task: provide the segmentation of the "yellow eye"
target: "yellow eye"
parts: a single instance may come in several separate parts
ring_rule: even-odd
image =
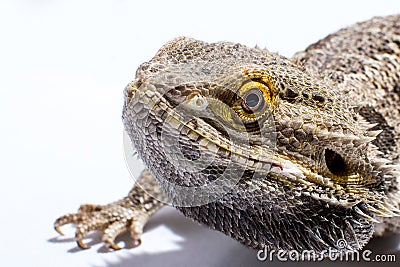
[[[240,90],[240,94],[242,99],[241,105],[244,111],[250,114],[259,113],[268,108],[268,102],[270,102],[270,91],[268,87],[262,83],[254,81],[250,81],[242,86]]]

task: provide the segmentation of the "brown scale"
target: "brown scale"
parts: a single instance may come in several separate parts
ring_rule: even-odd
[[[336,242],[343,239],[348,243],[344,251],[361,249],[371,238],[375,229],[380,229],[377,235],[386,232],[400,232],[399,209],[400,198],[396,176],[400,129],[398,92],[400,67],[400,15],[369,20],[341,30],[326,37],[289,59],[267,51],[227,42],[210,44],[185,37],[177,38],[163,46],[151,61],[143,64],[136,73],[137,82],[127,87],[123,118],[126,129],[148,169],[142,175],[127,197],[107,205],[83,205],[78,212],[58,218],[54,226],[59,233],[62,225],[69,223],[77,225],[76,237],[79,247],[86,247],[82,240],[89,231],[98,230],[103,232],[103,241],[114,249],[120,248],[114,241],[119,234],[129,230],[134,240],[140,240],[144,226],[152,214],[165,204],[167,197],[178,194],[166,183],[176,181],[186,186],[198,185],[215,178],[224,170],[229,157],[237,160],[232,166],[242,171],[234,188],[217,200],[193,206],[178,207],[183,214],[225,234],[252,248],[261,249],[265,246],[269,249],[298,250],[311,249],[317,252],[328,249],[340,249]],[[183,122],[177,122],[176,130],[203,137],[186,139],[182,147],[189,159],[196,164],[198,141],[212,142],[217,148],[211,165],[200,172],[190,173],[169,162],[165,157],[169,147],[162,147],[160,134],[155,137],[142,127],[151,122],[159,127],[176,104],[186,101],[189,94],[194,92],[224,100],[236,112],[219,118],[231,118],[221,126],[198,117],[191,130],[184,129]],[[254,69],[268,75],[269,103],[259,112],[273,116],[277,141],[276,148],[266,147],[258,140],[249,145],[226,140],[222,129],[226,126],[235,129],[234,120],[241,118],[245,124],[249,115],[243,112],[243,101],[229,101],[242,87],[239,72],[247,76]],[[146,94],[140,94],[144,87],[161,93],[165,90],[196,82],[203,83],[205,78],[219,86],[207,87],[207,93],[194,86],[187,86],[171,95],[165,95],[155,107],[146,106]],[[302,174],[282,172],[284,160],[296,165]],[[214,104],[214,112],[221,116],[222,105]],[[276,169],[266,173],[266,163]],[[263,163],[259,169],[248,164]],[[194,201],[202,196],[191,195]],[[146,82],[155,86],[142,87]],[[273,162],[271,152],[279,162]],[[227,88],[228,93],[221,92],[221,88]],[[201,125],[210,132],[201,131]],[[259,124],[260,132],[265,124]],[[260,162],[266,158],[272,162]],[[253,119],[259,115],[253,112]],[[379,135],[376,129],[383,130]]]

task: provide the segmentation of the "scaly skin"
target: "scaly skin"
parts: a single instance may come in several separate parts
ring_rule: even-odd
[[[107,205],[97,205],[85,204],[80,207],[78,213],[64,215],[58,218],[54,224],[54,228],[58,233],[63,234],[60,228],[64,224],[72,223],[76,225],[76,238],[78,246],[83,249],[89,248],[83,241],[87,233],[94,230],[98,230],[103,232],[102,240],[108,246],[116,250],[121,248],[115,242],[115,237],[128,230],[135,244],[140,244],[144,226],[150,217],[164,205],[162,201],[167,201],[160,188],[152,176],[152,174],[145,170],[141,174],[138,180],[146,181],[140,186],[135,186],[126,197],[118,201],[113,202]],[[145,192],[152,192],[153,195],[158,196],[157,200]]]
[[[141,65],[136,74],[136,79],[126,87],[123,119],[125,127],[137,152],[148,168],[127,198],[106,206],[85,208],[77,213],[60,218],[55,222],[56,229],[67,223],[76,223],[78,244],[83,248],[82,237],[90,230],[105,230],[103,240],[115,249],[114,239],[120,233],[129,229],[140,229],[130,232],[137,240],[148,218],[169,199],[184,215],[222,232],[250,247],[303,251],[309,249],[319,252],[329,248],[344,251],[361,249],[375,233],[400,232],[398,161],[400,127],[399,123],[400,71],[400,16],[388,16],[358,24],[329,36],[289,59],[267,51],[226,42],[210,44],[188,38],[178,38],[164,45],[152,60]]]

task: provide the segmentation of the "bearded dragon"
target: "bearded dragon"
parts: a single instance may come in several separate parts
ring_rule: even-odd
[[[188,217],[237,240],[248,247],[303,251],[307,249],[319,252],[329,248],[344,251],[360,250],[375,235],[400,232],[399,154],[400,116],[400,15],[375,18],[338,31],[311,45],[290,59],[260,48],[250,48],[240,44],[228,42],[208,43],[185,37],[176,38],[163,46],[153,58],[139,67],[135,79],[124,89],[123,123],[134,148],[146,167],[127,197],[107,205],[82,205],[77,213],[68,214],[57,219],[54,225],[56,230],[61,233],[60,227],[69,223],[76,224],[76,240],[81,249],[88,246],[81,241],[89,231],[98,230],[103,232],[103,241],[114,250],[120,248],[114,241],[119,234],[128,231],[136,242],[140,242],[144,226],[154,213],[166,204],[171,204]],[[344,240],[346,245],[339,247],[338,240]]]

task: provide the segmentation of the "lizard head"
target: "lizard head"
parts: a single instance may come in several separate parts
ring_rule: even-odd
[[[228,234],[253,247],[269,245],[275,248],[320,250],[330,247],[337,247],[336,240],[346,239],[346,249],[358,249],[370,239],[377,216],[393,216],[394,209],[386,201],[386,177],[390,172],[385,160],[380,157],[378,149],[372,144],[379,132],[369,130],[374,126],[366,122],[346,100],[346,89],[334,83],[327,78],[308,73],[291,60],[268,51],[232,43],[220,43],[210,44],[187,38],[178,38],[164,45],[152,60],[141,65],[136,74],[136,80],[126,87],[123,118],[126,129],[138,153],[175,205],[187,215]],[[215,214],[232,208],[237,217],[228,214],[222,215],[230,226],[236,223],[236,227],[221,227]]]

